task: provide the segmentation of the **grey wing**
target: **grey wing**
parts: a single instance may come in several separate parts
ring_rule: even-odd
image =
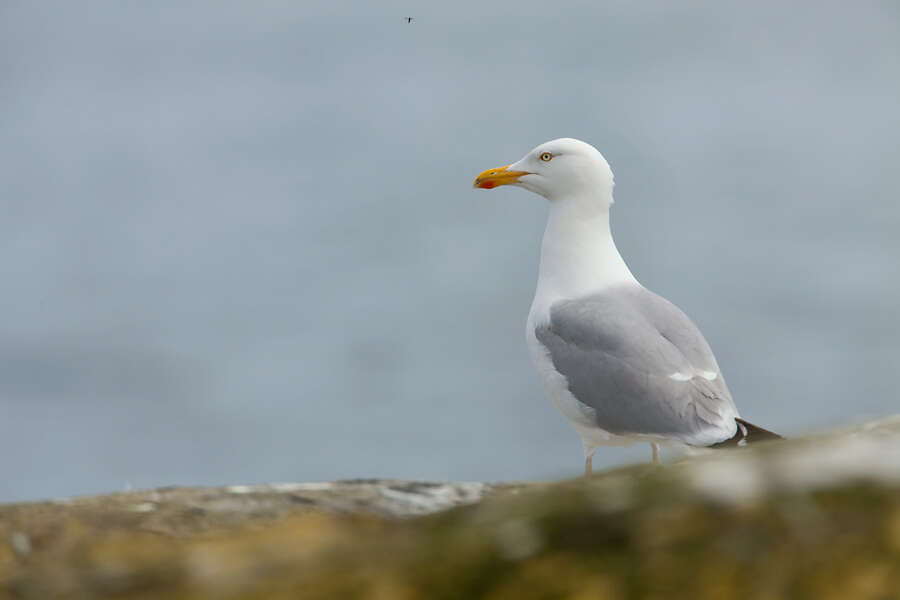
[[[629,302],[658,330],[660,334],[674,345],[695,369],[718,374],[719,381],[724,393],[730,399],[730,394],[726,388],[716,360],[708,342],[693,322],[676,306],[664,298],[642,287],[625,292],[623,298]]]
[[[555,368],[566,377],[569,389],[577,400],[591,409],[598,427],[615,434],[642,434],[674,436],[690,444],[707,445],[730,437],[735,431],[736,409],[710,349],[701,333],[677,307],[643,288],[607,292],[581,299],[559,302],[551,307],[549,322],[535,329],[536,338],[544,345]]]

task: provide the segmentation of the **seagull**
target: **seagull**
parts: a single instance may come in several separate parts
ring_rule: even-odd
[[[548,397],[581,437],[585,459],[585,476],[592,472],[592,460],[596,447],[650,442],[653,463],[659,463],[659,445],[680,448],[739,445],[780,436],[741,419],[713,353],[699,329],[677,306],[642,286],[625,263],[612,239],[609,214],[613,199],[613,174],[605,158],[590,143],[564,137],[539,145],[515,163],[481,172],[472,187],[486,189],[512,184],[540,195],[549,201],[548,217],[542,243],[538,282],[526,326],[526,337],[532,360]]]

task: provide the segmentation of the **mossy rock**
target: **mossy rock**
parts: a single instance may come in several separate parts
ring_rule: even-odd
[[[0,547],[0,597],[19,598],[649,598],[900,598],[900,419],[894,418],[842,432],[683,460],[663,467],[639,466],[602,473],[587,480],[529,484],[438,484],[371,480],[330,484],[161,490],[0,507],[0,533],[7,543]],[[458,506],[423,516],[412,515],[453,505]]]

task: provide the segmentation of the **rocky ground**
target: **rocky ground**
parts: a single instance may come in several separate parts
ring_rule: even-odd
[[[626,598],[900,598],[900,416],[847,430],[696,457],[661,467],[642,465],[598,474],[588,480],[522,484],[442,483],[372,480],[215,488],[170,488],[55,501],[0,506],[0,598]]]

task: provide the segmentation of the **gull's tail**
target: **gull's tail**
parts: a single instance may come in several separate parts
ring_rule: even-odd
[[[784,439],[782,436],[746,421],[740,418],[736,418],[737,430],[734,436],[710,446],[714,448],[736,446],[743,446],[749,443],[754,443],[762,441]]]

